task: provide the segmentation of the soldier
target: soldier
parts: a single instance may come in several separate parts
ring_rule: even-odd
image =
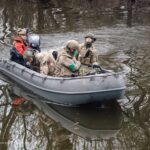
[[[14,39],[13,46],[10,50],[10,60],[14,61],[22,65],[26,65],[25,64],[23,57],[24,54],[27,48],[26,44],[24,40],[21,36],[16,37]]]
[[[31,48],[35,50],[36,51],[40,51],[40,47],[39,49],[40,43],[40,38],[39,36],[34,34],[28,35],[28,30],[24,28],[24,29],[19,28],[17,31],[17,34],[18,36],[14,38],[13,44],[13,48],[10,51],[10,60],[14,61],[22,65],[26,66],[26,62],[23,57],[24,57],[24,53],[25,53],[27,49]],[[28,51],[27,54],[28,56]]]
[[[31,69],[41,73],[42,74],[49,75],[53,76],[51,75],[54,75],[55,68],[56,62],[53,56],[52,51],[44,52],[40,52],[40,54],[37,50],[36,52],[31,49],[29,49],[25,52],[24,57],[24,58],[26,62],[26,66]]]
[[[68,41],[66,46],[59,56],[57,60],[56,65],[55,76],[67,77],[76,76],[78,75],[78,71],[80,67],[81,64],[80,61],[77,60],[79,52],[79,43],[75,40],[72,40]]]
[[[25,28],[18,28],[17,33],[17,35],[23,39],[25,45],[40,52],[40,36],[36,34],[31,33],[30,34],[29,29]]]
[[[85,36],[85,42],[80,45],[80,55],[79,60],[80,60],[82,64],[90,65],[91,64],[96,64],[97,62],[97,51],[93,45],[93,44],[96,40],[96,39],[93,34],[87,34],[89,35]]]
[[[34,53],[35,53],[33,49],[29,48],[25,51],[25,52],[23,56],[23,58],[25,62],[25,66],[28,68],[36,71],[39,72],[39,65],[37,69],[37,61],[36,61]]]
[[[40,73],[47,75],[53,76],[54,74],[56,63],[56,61],[53,55],[53,51],[49,51],[47,52],[35,53],[35,57],[36,61],[40,64]]]

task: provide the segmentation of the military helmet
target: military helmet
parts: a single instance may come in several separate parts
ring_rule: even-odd
[[[95,34],[89,33],[84,37],[87,38],[91,38],[93,41],[94,43],[96,40],[96,39],[94,35]]]
[[[71,49],[78,50],[79,50],[79,42],[75,40],[69,40],[66,45],[66,47],[69,51]]]
[[[27,41],[30,47],[39,51],[40,51],[40,36],[36,34],[30,34],[29,36],[28,34]]]

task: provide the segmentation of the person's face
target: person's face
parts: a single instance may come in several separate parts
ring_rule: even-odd
[[[27,40],[27,36],[26,31],[21,31],[23,30],[19,31],[18,32],[18,36],[20,36],[25,42]]]
[[[85,43],[88,44],[92,44],[93,41],[92,38],[88,37],[86,38],[85,39]]]
[[[21,34],[23,35],[20,35],[23,40],[26,41],[27,39],[27,38],[26,34]]]

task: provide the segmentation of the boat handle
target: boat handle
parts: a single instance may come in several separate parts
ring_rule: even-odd
[[[26,69],[22,69],[21,71],[22,75],[23,73],[25,70]]]
[[[44,77],[42,81],[44,82],[47,78],[48,77]]]
[[[17,65],[13,64],[12,67],[13,68]]]
[[[61,84],[65,82],[64,81],[66,80],[62,79],[60,81]]]
[[[10,65],[6,65],[6,67],[9,71],[10,69]]]
[[[33,78],[34,74],[33,72],[31,75],[31,78]]]
[[[90,81],[94,81],[96,79],[94,77],[90,77]]]
[[[119,74],[114,74],[115,79],[116,78],[119,78]]]

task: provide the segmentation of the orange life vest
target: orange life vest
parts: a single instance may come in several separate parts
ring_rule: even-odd
[[[25,51],[26,51],[26,47],[24,43],[22,38],[21,37],[17,37],[13,40],[15,40],[14,46],[21,56],[23,56]]]

